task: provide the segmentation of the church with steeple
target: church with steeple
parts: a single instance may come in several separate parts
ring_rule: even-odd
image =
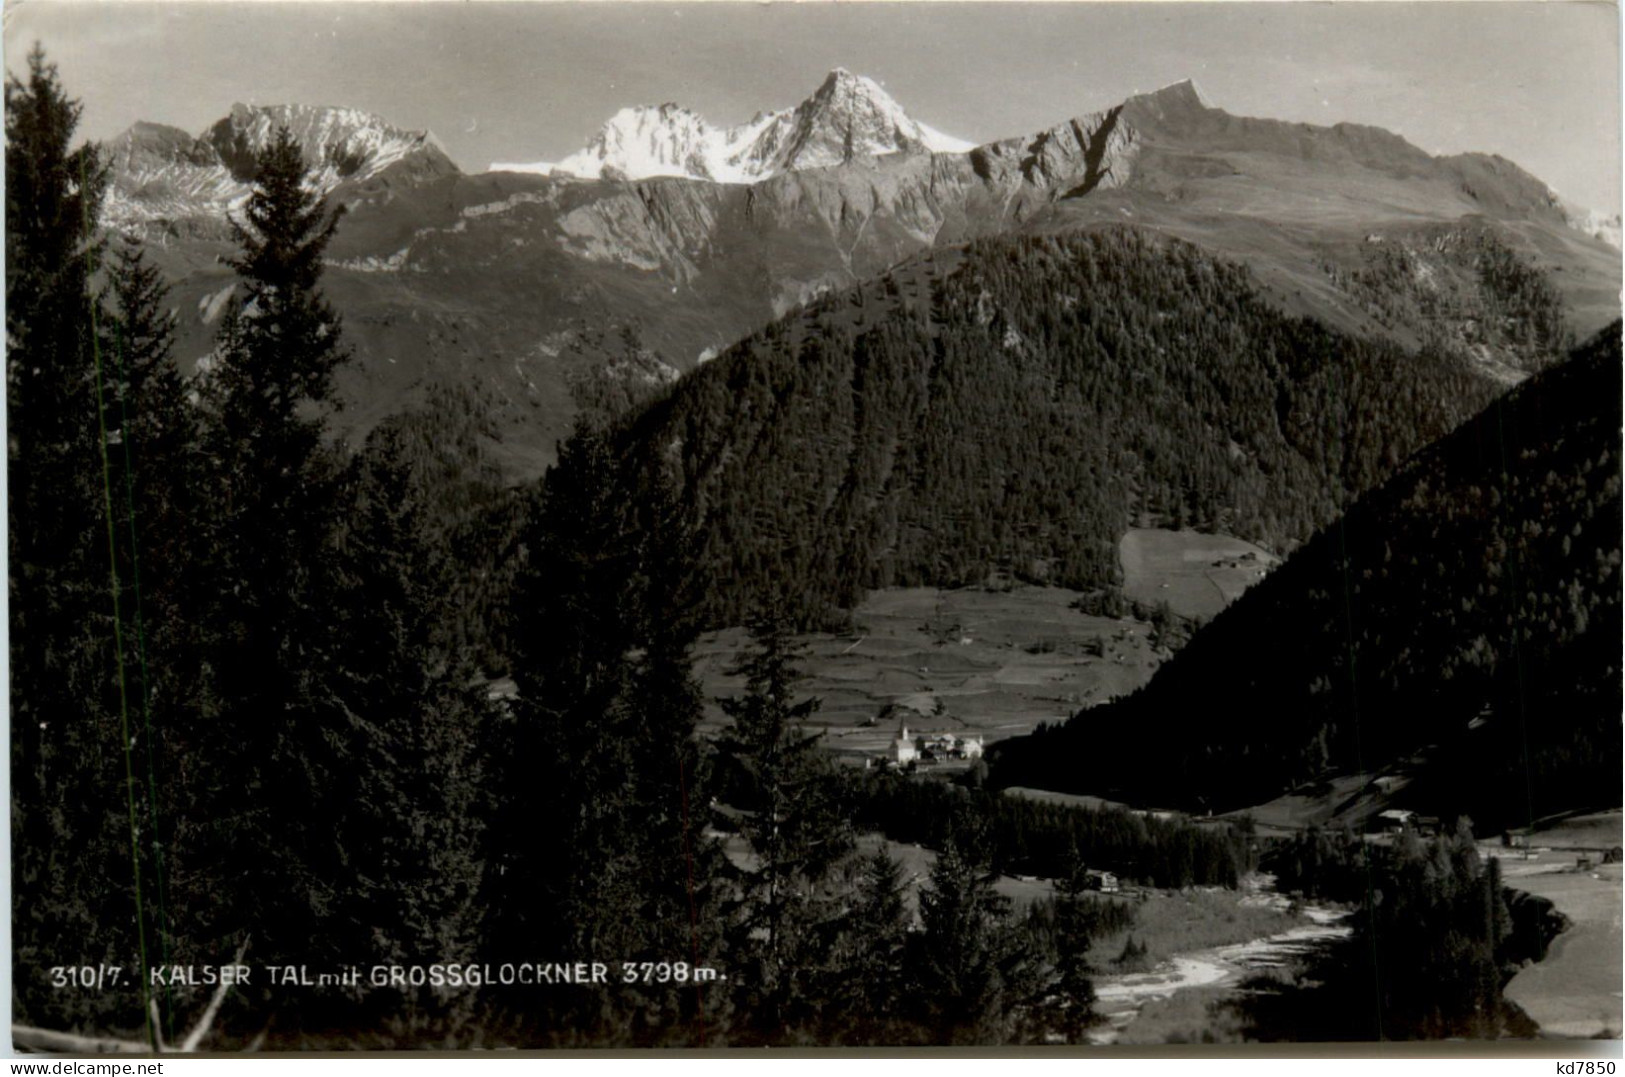
[[[892,761],[899,767],[904,766],[918,758],[918,750],[915,742],[910,736],[905,719],[900,722],[899,731],[891,746]]]

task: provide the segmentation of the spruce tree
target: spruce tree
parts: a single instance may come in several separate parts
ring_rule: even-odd
[[[1042,1032],[1029,1026],[1037,1005],[1050,992],[1031,941],[1009,917],[1009,900],[995,890],[988,836],[984,826],[967,812],[958,812],[950,824],[920,903],[922,929],[909,962],[931,1043],[997,1045]]]
[[[626,745],[620,703],[630,696],[628,654],[635,649],[636,545],[620,502],[606,495],[613,464],[601,434],[583,429],[561,447],[559,463],[549,472],[523,540],[528,560],[516,584],[512,613],[516,699],[503,733],[502,802],[510,806],[493,837],[502,859],[497,896],[492,902],[500,945],[575,947],[592,914],[601,856],[609,856],[619,835],[619,809]]]
[[[1055,1004],[1053,1008],[1056,1024],[1068,1043],[1083,1043],[1085,1030],[1093,1023],[1093,1004],[1095,996],[1087,955],[1092,939],[1094,904],[1088,893],[1090,889],[1086,865],[1074,843],[1069,849],[1063,864],[1063,873],[1056,883],[1055,914]]]
[[[702,834],[708,801],[706,767],[693,733],[702,708],[687,653],[693,637],[691,547],[677,505],[660,475],[625,475],[604,430],[583,421],[546,478],[523,541],[528,560],[518,578],[511,617],[516,698],[501,731],[501,812],[491,835],[497,872],[491,881],[492,951],[615,953],[618,959],[714,964],[719,948],[715,927],[720,850]],[[527,1006],[530,1034],[539,1043],[715,1043],[725,994],[713,988],[657,984]]]
[[[148,893],[149,943],[156,963],[168,964],[204,954],[172,951],[171,913],[176,896],[169,893],[175,848],[185,847],[196,824],[183,779],[184,762],[195,750],[207,754],[212,731],[204,727],[200,705],[206,648],[199,645],[204,579],[198,556],[206,507],[197,494],[202,474],[197,411],[187,399],[188,385],[173,361],[174,319],[168,304],[169,289],[136,242],[120,243],[108,268],[113,304],[107,315],[105,353],[112,376],[104,402],[111,454],[125,667],[128,672],[135,772],[140,777],[143,867]],[[176,1021],[174,993],[163,991],[164,1023]]]
[[[330,824],[348,873],[334,903],[335,931],[366,944],[373,960],[405,965],[426,951],[451,964],[474,961],[482,936],[481,886],[486,863],[484,831],[489,816],[490,728],[496,716],[462,621],[467,603],[460,564],[436,502],[458,495],[459,474],[447,475],[411,415],[387,421],[372,432],[349,470],[335,592],[330,605],[335,631],[347,641],[343,664],[332,674],[333,697],[343,714],[344,757],[353,765],[349,794],[333,806]],[[368,994],[364,1022],[391,1028],[389,1043],[410,1047],[426,1042],[455,1043],[475,1001],[467,994],[385,990]]]
[[[350,721],[332,685],[342,646],[329,615],[334,572],[337,460],[324,439],[333,372],[345,358],[338,318],[320,292],[321,259],[339,218],[305,183],[305,169],[298,143],[282,128],[258,155],[254,189],[235,228],[242,252],[234,261],[241,290],[223,325],[203,385],[214,514],[208,547],[214,569],[210,661],[217,729],[215,755],[195,766],[200,812],[214,824],[194,850],[224,897],[195,929],[227,946],[251,937],[256,958],[267,963],[349,959],[354,946],[333,911],[349,870],[329,823],[351,792]]]
[[[112,377],[101,350],[106,311],[92,283],[104,248],[95,233],[107,176],[94,146],[72,146],[82,108],[65,94],[56,71],[36,44],[23,77],[8,76],[5,87],[7,413],[13,873],[12,928],[17,1021],[61,1028],[80,1022],[136,1033],[146,1021],[141,996],[53,991],[47,971],[70,953],[73,961],[127,965],[143,954],[142,891],[134,849],[141,845],[140,792],[126,747],[130,714],[118,640],[121,619],[110,435],[103,422]]]
[[[756,863],[739,881],[744,896],[734,928],[733,958],[744,967],[751,992],[749,1012],[761,1029],[776,1032],[804,1017],[818,1002],[798,997],[797,976],[827,947],[828,920],[837,912],[828,885],[830,871],[852,848],[853,838],[833,766],[818,745],[820,734],[807,732],[804,724],[819,706],[817,699],[795,700],[797,649],[781,619],[765,615],[752,626],[753,644],[733,671],[746,677],[745,695],[719,701],[733,723],[720,739],[723,791],[729,803],[740,812],[740,828]]]
[[[883,847],[853,864],[854,877],[848,885],[849,899],[825,977],[816,985],[825,1010],[818,1029],[818,1043],[823,1046],[896,1045],[921,1042],[918,1026],[908,1019],[909,989],[905,963],[912,917],[905,901],[906,884],[900,864]]]

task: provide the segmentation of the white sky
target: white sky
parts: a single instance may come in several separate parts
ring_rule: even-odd
[[[1027,133],[1182,78],[1194,77],[1210,103],[1233,113],[1319,123],[1362,122],[1393,129],[1430,152],[1492,151],[1512,159],[1582,206],[1619,210],[1621,109],[1618,9],[1609,3],[1023,3],[339,3],[91,2],[12,0],[5,5],[5,65],[14,73],[36,37],[59,65],[66,88],[85,103],[83,134],[103,139],[141,118],[201,131],[237,102],[347,105],[377,112],[400,127],[432,129],[464,169],[481,170],[492,160],[557,159],[580,147],[617,108],[676,100],[725,125],[802,100],[834,65],[876,78],[918,120],[975,142]]]

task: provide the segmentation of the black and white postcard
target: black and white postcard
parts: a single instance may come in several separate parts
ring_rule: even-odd
[[[1621,1037],[1621,154],[1619,9],[1596,3],[28,3],[4,11],[12,1048],[66,1054],[722,1048],[1035,1048],[1103,1056],[1155,1046],[1467,1041],[1484,1049]]]

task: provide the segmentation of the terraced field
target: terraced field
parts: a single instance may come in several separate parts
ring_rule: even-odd
[[[823,701],[813,723],[827,729],[830,749],[851,757],[882,752],[904,717],[913,731],[982,734],[989,742],[1030,732],[1038,723],[1061,721],[1077,710],[1127,692],[1145,682],[1162,659],[1151,649],[1147,624],[1087,616],[1069,607],[1077,593],[1054,588],[1020,587],[1009,590],[898,589],[875,593],[855,611],[856,632],[848,635],[805,635],[804,692]],[[724,719],[715,697],[741,693],[744,679],[728,672],[749,642],[744,629],[731,629],[703,636],[693,654],[709,707],[704,732],[714,732]]]
[[[854,759],[882,752],[905,717],[912,731],[982,734],[987,743],[1030,732],[1038,723],[1061,721],[1081,709],[1129,692],[1146,682],[1167,655],[1152,649],[1150,625],[1136,620],[1086,616],[1070,606],[1080,595],[1057,587],[1015,586],[1005,589],[894,589],[873,593],[854,613],[854,633],[805,635],[804,692],[823,701],[812,724],[826,728],[831,750]],[[1135,528],[1119,542],[1125,597],[1151,607],[1164,600],[1181,617],[1211,617],[1279,563],[1268,551],[1229,536]],[[749,639],[744,629],[734,628],[702,636],[693,653],[708,705],[703,732],[715,732],[725,719],[715,698],[741,693],[744,679],[729,673]]]

